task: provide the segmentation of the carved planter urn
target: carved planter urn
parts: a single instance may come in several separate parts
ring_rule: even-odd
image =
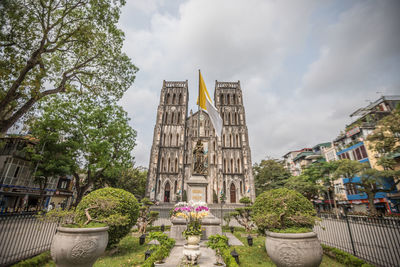
[[[190,245],[198,245],[200,243],[201,237],[200,235],[189,235],[191,236],[187,236],[187,244]]]
[[[267,253],[273,262],[279,267],[290,267],[294,266],[299,267],[315,267],[319,266],[322,260],[322,256],[323,254],[321,246],[316,233],[312,232],[306,233],[276,233],[267,231],[265,245]]]
[[[101,256],[104,252],[108,242],[108,231],[109,227],[85,228],[76,228],[58,227],[57,232],[52,241],[51,248],[51,255],[57,267],[91,267],[100,255]]]

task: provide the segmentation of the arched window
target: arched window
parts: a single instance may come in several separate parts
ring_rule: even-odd
[[[177,117],[177,124],[181,123],[180,122],[180,112],[178,112]]]
[[[217,164],[216,161],[216,157],[214,153],[213,158],[213,164]]]
[[[177,180],[175,180],[174,188],[174,192],[176,195],[177,191]]]
[[[179,102],[177,103],[182,104],[182,95],[180,92],[179,97]]]
[[[176,95],[174,92],[172,99],[172,104],[175,104],[176,99]]]
[[[170,164],[171,166],[170,158],[168,158],[168,161],[167,172],[170,172],[170,166],[171,168]]]
[[[234,162],[232,158],[230,161],[230,163],[231,169],[230,167],[232,174],[234,171]]]
[[[240,194],[243,194],[243,184],[241,180],[240,183]]]
[[[238,115],[236,111],[235,114],[235,125],[238,125]]]
[[[231,123],[231,114],[229,111],[228,116],[228,120],[227,124],[230,125]]]
[[[175,158],[174,171],[175,173],[178,172],[178,160],[179,159]]]
[[[226,197],[226,181],[224,181],[223,184],[223,192]]]
[[[176,146],[180,145],[179,144],[179,134],[177,134],[176,137]]]
[[[168,117],[168,112],[165,112],[164,123],[167,123]]]
[[[174,124],[174,112],[172,112],[171,117],[171,119],[170,124]]]
[[[237,163],[236,170],[237,173],[240,173],[240,159],[237,159]]]
[[[235,104],[236,104],[236,95],[234,94],[232,95],[233,99],[232,103]]]
[[[188,154],[187,156],[186,154],[185,159],[186,165],[188,162]]]
[[[214,152],[216,149],[216,143],[217,142],[213,141],[213,146]]]
[[[239,136],[237,133],[236,138],[236,146],[239,147],[240,147],[240,143]]]
[[[163,142],[164,146],[166,146],[166,142],[167,142],[166,138],[166,134],[164,132],[163,137]]]
[[[224,164],[223,168],[225,173],[229,172],[228,171],[226,159],[224,159]]]
[[[232,137],[231,133],[229,137],[230,139],[230,147],[232,147],[233,146],[232,141]]]
[[[220,96],[220,104],[223,105],[224,104],[224,100],[223,102],[224,98],[224,96],[222,93]]]
[[[222,141],[222,146],[225,146],[225,134],[223,134]]]
[[[165,171],[165,164],[163,156],[161,159],[161,170],[164,171]]]
[[[227,105],[230,105],[230,94],[227,94]]]
[[[169,136],[169,141],[168,145],[171,146],[172,146],[172,132]]]
[[[171,94],[167,93],[165,103],[168,104],[169,104],[170,99],[170,95]]]

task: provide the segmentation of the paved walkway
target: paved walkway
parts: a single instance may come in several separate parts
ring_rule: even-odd
[[[243,243],[231,233],[229,232],[225,232],[222,234],[224,234],[228,237],[228,241],[229,245],[234,246],[243,246]]]

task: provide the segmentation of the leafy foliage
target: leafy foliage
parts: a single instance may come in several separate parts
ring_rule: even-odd
[[[265,191],[278,188],[283,187],[287,180],[290,176],[290,172],[284,168],[284,165],[279,161],[275,159],[267,159],[263,160],[259,163],[254,164],[253,169],[255,179],[255,183],[256,193],[258,195]]]
[[[259,231],[264,232],[265,230],[280,229],[284,229],[294,227],[306,227],[311,230],[317,218],[316,213],[312,204],[312,203],[299,193],[295,191],[284,188],[280,188],[264,192],[256,198],[256,200],[253,206],[253,219],[258,228]]]
[[[330,247],[323,244],[321,244],[324,254],[325,254],[334,259],[340,263],[344,264],[345,266],[364,267],[371,267],[374,265],[371,265],[360,259],[344,251],[340,250],[336,248]]]
[[[73,174],[77,196],[75,204],[79,202],[87,190],[95,184],[103,186],[121,176],[122,171],[132,166],[133,159],[131,153],[135,145],[136,132],[129,126],[127,114],[121,107],[115,104],[100,101],[92,96],[83,94],[77,97],[55,97],[45,103],[42,116],[33,121],[31,127],[32,134],[43,143],[44,157],[40,164],[40,170],[44,170],[48,173],[62,172]]]
[[[152,232],[148,235],[150,240],[156,239],[160,244],[161,245],[154,245],[153,252],[150,257],[146,260],[142,266],[145,267],[150,267],[154,266],[154,262],[162,262],[169,255],[170,251],[174,246],[175,244],[175,240],[171,238],[169,238],[167,234],[160,232]]]
[[[0,2],[0,133],[4,133],[19,119],[25,114],[41,99],[49,95],[64,93],[90,92],[108,99],[118,100],[129,87],[133,83],[137,69],[131,62],[129,58],[122,50],[124,35],[122,31],[117,28],[121,7],[125,4],[125,0],[79,0],[39,1],[5,0]]]
[[[125,190],[133,194],[137,199],[141,199],[144,197],[147,177],[147,169],[140,167],[135,168],[132,167],[122,170],[121,176],[113,177],[114,179],[106,181],[113,187],[120,188]]]
[[[370,148],[380,154],[380,158],[379,158],[377,163],[385,169],[393,170],[396,164],[398,164],[394,158],[393,155],[400,152],[400,105],[398,105],[396,109],[389,115],[380,120],[375,130],[367,139],[370,143]]]
[[[221,264],[223,260],[222,257],[223,251],[228,249],[229,247],[228,243],[228,239],[226,236],[217,234],[215,235],[213,235],[209,236],[208,241],[206,244],[207,246],[208,247],[214,250],[217,256],[217,264]]]
[[[133,225],[135,225],[138,217],[139,206],[135,197],[130,193],[124,190],[108,187],[107,188],[99,189],[90,193],[82,199],[76,209],[77,219],[81,222],[86,220],[85,209],[96,206],[98,199],[106,199],[117,204],[111,209],[106,209],[96,208],[91,212],[92,216],[100,220],[109,221],[115,223],[116,220],[121,219],[121,217],[125,217],[124,224],[116,225],[111,223],[109,230],[109,240],[108,247],[112,246],[118,243],[125,235],[129,233]]]
[[[46,251],[36,256],[22,261],[14,265],[11,266],[14,267],[39,267],[43,266],[52,259],[49,251]]]

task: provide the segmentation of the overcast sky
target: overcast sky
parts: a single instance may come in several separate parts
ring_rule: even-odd
[[[140,69],[134,84],[127,92],[121,102],[131,119],[131,125],[138,133],[135,151],[136,165],[148,167],[157,107],[163,80],[189,80],[189,109],[197,110],[195,103],[198,85],[198,69],[201,69],[209,92],[213,96],[215,81],[241,81],[253,162],[257,162],[268,156],[279,158],[289,151],[313,146],[321,142],[332,141],[351,120],[349,114],[383,95],[400,95],[400,0],[354,1],[329,1],[203,0],[178,1],[156,0],[129,0],[122,10],[120,25],[126,36],[124,48],[136,66]]]

